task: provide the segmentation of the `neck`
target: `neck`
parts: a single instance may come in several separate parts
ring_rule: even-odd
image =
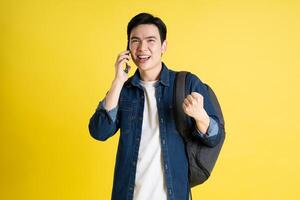
[[[144,81],[154,81],[159,79],[161,70],[162,68],[162,62],[160,62],[157,66],[149,70],[145,71],[139,69],[140,74],[140,78]]]

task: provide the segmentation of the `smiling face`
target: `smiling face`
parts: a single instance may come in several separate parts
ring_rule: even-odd
[[[151,24],[141,24],[132,29],[130,36],[129,47],[133,61],[142,73],[154,73],[161,69],[161,58],[162,54],[166,51],[166,40],[162,44],[161,41],[159,31],[155,25]]]

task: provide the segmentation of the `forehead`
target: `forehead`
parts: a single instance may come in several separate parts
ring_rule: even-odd
[[[157,27],[155,25],[151,24],[142,24],[133,28],[130,34],[130,38],[135,37],[141,38],[142,39],[147,37],[154,36],[158,38],[156,39],[160,39],[159,31]]]

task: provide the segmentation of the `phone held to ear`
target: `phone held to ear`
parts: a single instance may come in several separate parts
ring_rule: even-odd
[[[126,69],[125,67],[124,72],[128,74],[129,70],[129,68],[130,68],[128,64],[126,62]],[[127,47],[126,50],[129,50],[129,47],[127,43]],[[130,53],[129,51],[128,56]]]

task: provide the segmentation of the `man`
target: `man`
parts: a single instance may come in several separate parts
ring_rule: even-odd
[[[175,72],[167,67],[162,61],[162,55],[166,52],[167,46],[166,36],[167,30],[161,19],[147,13],[140,13],[131,19],[127,27],[128,45],[129,50],[120,53],[115,63],[115,77],[109,90],[91,118],[89,124],[89,129],[91,136],[98,140],[104,141],[115,134],[120,127],[120,135],[116,160],[112,198],[114,200],[185,200],[189,199],[188,164],[184,141],[180,134],[176,129],[174,114],[173,96]],[[219,122],[206,92],[197,76],[191,73],[187,78],[186,88],[191,92],[185,99],[182,106],[184,112],[191,118],[189,122],[192,128],[192,134],[205,144],[212,147],[218,144],[220,138],[218,132]],[[127,73],[123,69],[124,64],[128,64],[130,56],[137,68],[133,76],[129,78]],[[130,66],[126,69],[130,70]]]

